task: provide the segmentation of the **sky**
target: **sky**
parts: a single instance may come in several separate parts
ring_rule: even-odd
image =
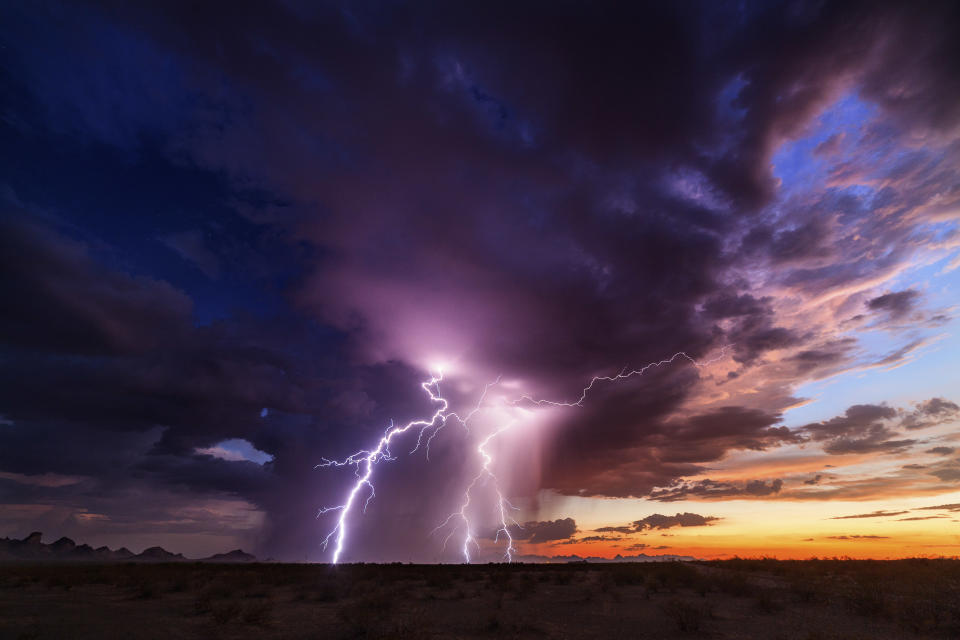
[[[379,2],[38,2],[0,6],[0,536],[22,537],[33,531],[137,551],[154,544],[195,557],[240,547],[266,559],[340,561],[462,562],[597,556],[960,556],[960,322],[960,8],[953,2]]]

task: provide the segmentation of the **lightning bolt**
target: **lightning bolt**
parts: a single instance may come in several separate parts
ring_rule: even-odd
[[[577,407],[582,407],[588,395],[598,382],[615,382],[637,376],[641,376],[652,368],[657,368],[674,362],[679,359],[687,360],[699,369],[710,365],[726,357],[726,353],[733,345],[727,345],[722,348],[719,356],[707,361],[698,361],[684,352],[678,352],[669,358],[647,364],[638,369],[627,370],[627,366],[614,376],[594,376],[582,391],[580,397],[575,401],[555,401],[532,398],[526,395],[520,397],[517,402],[526,401],[538,406]]]
[[[432,531],[431,535],[457,519],[462,522],[465,533],[462,549],[465,562],[471,563],[470,549],[475,546],[479,552],[480,546],[476,539],[467,512],[471,504],[471,495],[473,490],[482,479],[492,481],[497,498],[496,506],[499,514],[499,527],[496,532],[495,542],[499,541],[501,534],[507,539],[504,556],[508,562],[512,562],[512,554],[516,551],[509,528],[510,523],[520,528],[519,523],[509,515],[507,509],[519,510],[504,495],[497,478],[491,468],[493,458],[486,448],[490,441],[514,425],[517,420],[511,420],[493,432],[478,444],[476,450],[482,460],[481,469],[466,488],[460,509],[452,514]],[[452,529],[444,541],[443,548],[445,549],[449,540],[458,531],[459,525]]]
[[[321,508],[316,517],[338,510],[340,515],[334,528],[330,531],[322,542],[324,551],[333,537],[337,536],[332,559],[333,564],[337,563],[342,552],[347,532],[346,521],[357,497],[363,487],[369,488],[369,494],[363,508],[364,512],[375,495],[375,490],[371,480],[374,467],[378,462],[393,460],[389,447],[392,440],[416,427],[427,429],[443,421],[450,404],[439,393],[439,382],[442,381],[442,371],[420,385],[439,409],[428,419],[414,420],[397,428],[392,422],[375,448],[369,451],[361,450],[340,461],[324,459],[316,468],[354,466],[357,479],[343,504],[337,506]]]
[[[343,550],[347,533],[346,520],[364,486],[369,490],[362,512],[376,495],[371,479],[375,465],[380,462],[394,460],[389,447],[394,438],[419,427],[416,443],[410,453],[415,453],[422,447],[428,460],[430,444],[452,418],[460,423],[469,434],[470,420],[482,410],[489,390],[500,383],[501,377],[486,385],[476,405],[464,416],[449,410],[449,403],[441,394],[439,384],[443,379],[442,371],[420,384],[432,402],[439,406],[429,419],[413,420],[399,427],[391,423],[374,449],[359,451],[339,461],[325,459],[315,468],[354,466],[357,479],[342,505],[319,509],[317,517],[332,512],[339,512],[337,523],[324,539],[321,546],[324,550],[335,539],[332,561],[336,565]],[[460,522],[452,527],[443,544],[445,549],[450,539],[462,526],[464,531],[462,554],[467,563],[471,562],[471,548],[481,549],[468,513],[473,501],[473,493],[479,484],[491,483],[497,497],[495,506],[500,518],[494,541],[498,543],[502,535],[506,540],[504,558],[510,563],[516,550],[510,526],[520,527],[519,523],[509,515],[511,510],[518,510],[505,496],[493,468],[493,455],[486,449],[492,440],[511,428],[518,422],[518,418],[512,418],[486,436],[475,448],[481,461],[480,470],[467,486],[460,508],[452,513],[432,531],[431,535],[455,522]],[[723,359],[732,345],[722,347],[720,355],[710,360],[700,362],[684,352],[678,352],[669,358],[647,364],[637,369],[624,369],[615,375],[594,376],[582,390],[578,399],[571,401],[558,401],[539,399],[524,395],[503,405],[522,411],[520,404],[525,403],[537,406],[582,407],[590,393],[599,382],[616,382],[645,374],[648,370],[673,363],[679,359],[685,359],[698,368],[703,368]]]
[[[469,423],[473,416],[480,411],[490,389],[500,383],[502,376],[498,376],[494,381],[487,384],[484,389],[476,405],[465,417],[461,417],[455,412],[444,413],[439,424],[432,423],[423,426],[419,433],[415,447],[409,453],[414,454],[423,445],[425,450],[425,456],[429,461],[429,448],[432,441],[437,435],[446,425],[451,417],[463,425],[464,429],[469,433]],[[431,434],[428,438],[424,444],[423,442],[423,434],[430,429],[433,428]],[[436,387],[439,394],[439,381]]]

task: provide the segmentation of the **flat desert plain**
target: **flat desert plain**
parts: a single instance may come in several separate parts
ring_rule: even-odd
[[[133,564],[7,565],[0,567],[0,638],[605,638],[745,638],[797,640],[960,638],[960,560],[863,561],[834,559],[798,561],[746,560],[622,564],[482,565],[322,565],[257,563],[230,565],[189,563]]]

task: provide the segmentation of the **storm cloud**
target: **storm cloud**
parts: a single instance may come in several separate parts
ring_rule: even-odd
[[[683,527],[706,526],[720,519],[712,516],[704,516],[699,514],[688,512],[683,512],[671,516],[659,514],[653,514],[632,523],[636,531],[640,531],[658,529],[667,529],[675,527]]]
[[[882,403],[852,405],[842,416],[789,428],[782,423],[800,385],[850,371],[899,366],[930,342],[931,295],[891,281],[929,252],[953,250],[960,179],[960,80],[957,5],[843,2],[778,5],[476,3],[369,4],[64,3],[41,2],[10,8],[1,30],[8,101],[4,115],[0,234],[0,349],[0,497],[6,505],[46,505],[43,516],[104,534],[140,519],[172,527],[177,503],[216,512],[209,530],[226,537],[235,521],[263,556],[320,558],[317,508],[338,502],[351,477],[313,466],[369,446],[392,420],[401,423],[431,410],[419,384],[438,362],[451,363],[444,384],[458,408],[474,404],[483,385],[499,378],[511,395],[573,401],[593,378],[686,355],[616,384],[599,382],[576,408],[529,411],[545,418],[516,454],[530,456],[506,481],[531,510],[511,533],[528,544],[574,538],[575,519],[535,513],[537,492],[582,497],[633,497],[659,501],[777,498],[785,491],[782,477],[710,481],[710,465],[740,452],[760,453],[810,442],[830,455],[904,453],[922,442],[913,431],[950,423],[960,412],[953,400],[935,397],[905,412]],[[436,438],[430,457],[393,460],[356,540],[354,559],[437,559],[422,541],[458,500],[473,466],[462,430],[449,428]],[[682,513],[636,520],[632,531],[710,524],[718,518]],[[203,454],[242,440],[267,461]],[[878,354],[851,335],[861,328],[881,329],[889,341]],[[157,496],[156,514],[134,503],[133,495]],[[28,508],[9,527],[30,527],[38,517]],[[403,522],[390,540],[379,532]],[[953,467],[931,472],[953,480]]]
[[[578,530],[575,521],[571,518],[566,518],[553,521],[535,522],[526,522],[521,525],[510,526],[510,533],[513,538],[526,541],[532,544],[537,544],[550,541],[570,539]]]

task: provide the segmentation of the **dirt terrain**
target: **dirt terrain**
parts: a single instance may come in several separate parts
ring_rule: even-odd
[[[263,564],[220,565],[189,563],[154,564],[0,565],[0,638],[635,638],[743,638],[820,640],[849,639],[954,638],[960,636],[960,560],[861,561],[843,560],[801,561],[733,560],[722,562],[686,563],[436,566],[409,565],[354,565],[346,566]]]

